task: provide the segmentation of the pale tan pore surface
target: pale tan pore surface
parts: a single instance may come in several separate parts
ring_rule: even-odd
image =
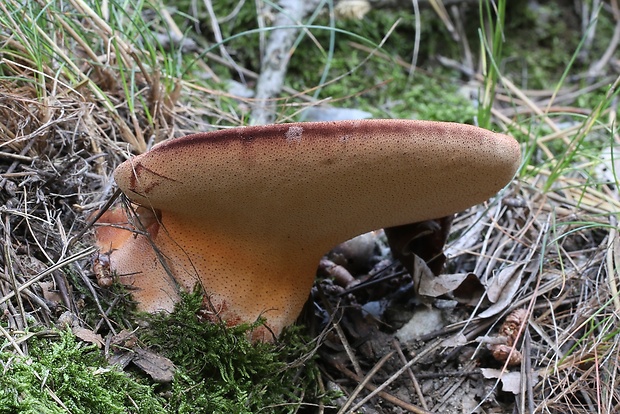
[[[162,226],[156,242],[167,257],[174,258],[179,280],[188,289],[199,276],[207,291],[214,294],[214,301],[232,312],[231,318],[253,321],[264,310],[269,324],[277,331],[295,319],[308,294],[320,256],[338,243],[369,230],[441,217],[463,210],[492,196],[512,178],[520,161],[519,145],[512,138],[467,125],[401,120],[368,120],[325,123],[303,123],[240,128],[190,136],[162,143],[151,150],[122,164],[115,172],[115,179],[125,194],[134,202],[162,211]]]

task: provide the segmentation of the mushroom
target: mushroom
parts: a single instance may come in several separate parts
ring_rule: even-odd
[[[520,147],[513,138],[469,125],[423,121],[397,120],[359,120],[353,121],[301,123],[245,127],[196,134],[162,142],[147,152],[126,161],[114,171],[115,182],[130,201],[140,206],[133,224],[122,213],[114,212],[99,223],[126,223],[127,228],[97,234],[100,250],[110,253],[110,265],[123,283],[131,288],[139,309],[149,312],[171,311],[181,291],[191,291],[197,283],[202,285],[215,313],[228,324],[256,321],[262,315],[267,329],[253,334],[254,338],[269,340],[297,318],[310,292],[317,266],[323,254],[340,242],[370,230],[447,216],[487,200],[511,180],[520,162]],[[129,231],[140,230],[131,237]]]

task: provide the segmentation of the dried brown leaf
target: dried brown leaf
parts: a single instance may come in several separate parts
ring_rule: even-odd
[[[496,315],[508,307],[512,303],[515,296],[521,285],[523,264],[509,265],[502,269],[491,281],[487,289],[487,297],[494,304],[478,315],[483,318],[487,318]]]
[[[72,329],[73,334],[82,341],[91,343],[97,345],[98,348],[102,348],[104,344],[104,341],[101,335],[96,333],[89,329],[82,327],[78,326],[74,326]]]
[[[500,379],[502,384],[502,390],[505,392],[510,392],[516,395],[520,394],[521,390],[521,372],[506,372],[499,369],[483,368],[481,370],[483,376],[488,379]]]
[[[176,368],[171,360],[155,353],[139,348],[135,348],[135,355],[132,362],[150,376],[154,381],[162,383],[167,383],[172,381]]]

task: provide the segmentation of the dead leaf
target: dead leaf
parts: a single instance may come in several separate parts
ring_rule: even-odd
[[[133,359],[134,355],[131,351],[127,351],[117,352],[110,354],[107,358],[107,360],[110,365],[114,365],[118,366],[123,369],[126,368]]]
[[[411,270],[416,292],[423,297],[436,298],[451,293],[453,298],[460,303],[470,305],[475,305],[482,296],[484,292],[484,288],[476,275],[470,273],[452,274],[443,274],[436,276],[428,267],[424,260],[416,255],[414,255],[412,261],[413,265]]]
[[[407,343],[418,340],[421,336],[426,335],[441,329],[446,325],[442,313],[442,311],[436,308],[418,307],[415,310],[410,320],[396,332],[395,336],[403,343]]]
[[[129,349],[133,349],[137,343],[138,339],[134,331],[129,331],[123,328],[119,333],[115,335],[110,338],[110,344],[113,348],[120,347]]]
[[[413,284],[416,290],[416,293],[421,294],[420,291],[421,286],[429,286],[432,284],[432,280],[436,277],[428,267],[423,259],[416,255],[413,255],[411,262],[413,264],[409,270],[413,280]],[[432,293],[432,288],[426,289],[427,293]],[[424,296],[428,296],[435,297],[430,295],[422,295]]]
[[[104,341],[101,335],[96,333],[89,329],[83,327],[77,326],[73,326],[72,329],[73,334],[82,341],[91,343],[97,345],[97,347],[101,349],[104,345]]]
[[[428,277],[428,274],[424,274],[420,281],[418,292],[422,295],[434,297],[437,297],[456,290],[466,280],[469,275],[468,273],[462,273],[460,274],[444,274],[437,276]]]
[[[508,307],[512,303],[513,299],[521,284],[523,264],[508,265],[500,271],[490,282],[487,289],[487,297],[494,304],[478,315],[485,318],[496,315]]]
[[[155,381],[161,383],[167,383],[172,381],[176,368],[171,360],[155,353],[139,348],[135,348],[135,355],[132,362],[146,373]]]
[[[110,338],[110,353],[107,357],[108,363],[126,368],[131,362],[146,373],[156,382],[165,383],[172,381],[176,368],[171,360],[153,352],[141,348],[138,344],[138,338],[134,331],[123,330]]]
[[[505,290],[507,286],[514,282],[514,278],[517,274],[517,271],[524,265],[520,264],[510,265],[503,268],[493,277],[488,285],[487,291],[487,295],[489,299],[492,303],[496,303],[499,301],[502,294]]]
[[[451,348],[462,346],[466,345],[469,342],[466,336],[462,333],[458,333],[445,339],[441,344],[442,347]]]
[[[38,283],[41,289],[44,299],[51,303],[52,303],[56,306],[63,303],[62,296],[56,288],[54,281],[43,281]]]
[[[514,372],[507,372],[499,369],[483,368],[482,367],[481,372],[484,377],[488,379],[500,379],[502,383],[502,391],[510,392],[516,395],[520,394],[521,388],[521,372],[516,371]],[[540,375],[538,371],[532,371],[529,375],[532,387],[534,387],[538,384]]]
[[[452,297],[458,302],[465,305],[476,306],[480,301],[485,292],[485,289],[478,276],[472,273],[469,273],[459,286],[452,291]]]
[[[502,384],[502,391],[506,392],[510,392],[516,395],[520,394],[521,390],[521,372],[506,372],[499,369],[483,368],[481,370],[483,376],[488,379],[500,379]]]

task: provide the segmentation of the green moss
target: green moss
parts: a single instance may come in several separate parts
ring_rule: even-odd
[[[163,400],[155,395],[152,388],[139,382],[116,368],[108,367],[99,350],[94,346],[86,346],[77,342],[71,332],[65,331],[51,337],[33,337],[28,342],[30,355],[23,357],[7,351],[0,352],[3,371],[0,377],[0,413],[65,413],[67,408],[72,414],[90,413],[164,413]]]
[[[199,318],[203,295],[198,292],[191,295],[186,295],[172,314],[148,315],[148,327],[139,331],[144,345],[172,360],[177,369],[173,382],[169,385],[153,384],[143,376],[130,375],[107,364],[97,347],[79,342],[69,331],[52,333],[48,335],[37,334],[28,340],[29,354],[25,358],[8,351],[0,351],[0,359],[3,369],[0,379],[0,413],[63,413],[67,410],[73,413],[162,413],[167,412],[190,413],[207,412],[230,413],[255,413],[262,410],[275,413],[295,412],[304,399],[317,399],[315,389],[317,370],[312,358],[308,357],[308,342],[296,328],[285,331],[279,344],[249,343],[248,332],[260,324],[236,326],[231,328],[206,322]],[[2,349],[11,349],[6,342]]]
[[[186,295],[170,315],[159,314],[149,317],[150,321],[146,334],[142,334],[141,338],[150,347],[171,359],[178,368],[170,392],[169,411],[183,413],[209,412],[230,413],[255,413],[261,410],[277,413],[293,412],[301,402],[300,394],[311,394],[306,385],[313,380],[316,369],[311,361],[304,364],[304,375],[297,375],[297,369],[293,369],[288,363],[303,355],[306,350],[305,342],[297,332],[288,332],[280,345],[260,343],[252,345],[247,338],[249,330],[258,325],[244,325],[230,328],[201,321],[198,316],[202,303],[202,293]]]
[[[335,100],[342,100],[337,105],[369,111],[376,117],[425,119],[471,123],[475,114],[474,105],[458,92],[461,82],[456,73],[437,67],[432,72],[419,70],[410,78],[407,69],[395,61],[398,55],[408,62],[413,52],[413,38],[415,31],[413,15],[405,13],[390,13],[382,10],[370,13],[363,21],[351,20],[336,22],[337,28],[344,32],[337,32],[332,56],[324,51],[329,48],[330,30],[314,31],[314,39],[304,38],[290,62],[287,78],[290,86],[298,90],[313,88],[320,83],[324,69],[328,67],[327,84],[320,89],[319,99],[329,97]],[[450,56],[458,53],[458,47],[449,40],[441,25],[433,14],[425,10],[422,39],[444,39],[442,51],[433,51],[436,45],[430,42],[422,41],[418,64],[425,63],[427,56],[437,53]],[[398,19],[399,23],[376,56],[369,57],[368,52],[351,47],[350,42],[362,43],[354,34],[368,40],[363,46],[372,47],[379,44]],[[316,24],[329,25],[328,20],[319,20]],[[428,33],[434,30],[433,37]],[[316,42],[323,46],[317,48]]]
[[[581,29],[581,18],[571,7],[560,7],[556,4],[540,2],[528,6],[526,2],[521,2],[518,6],[509,1],[510,5],[504,34],[506,38],[502,71],[516,84],[525,89],[553,89],[582,41],[584,34]],[[595,30],[591,44],[582,48],[576,59],[573,72],[586,70],[594,57],[602,56],[613,33],[614,23],[611,14],[603,11],[598,15],[596,27],[592,26],[589,30]]]
[[[364,20],[337,20],[335,30],[330,29],[330,22],[326,13],[321,14],[311,25],[324,27],[311,29],[312,37],[305,35],[291,57],[285,82],[296,90],[306,90],[318,86],[326,70],[328,85],[320,89],[318,98],[330,97],[339,101],[337,105],[369,111],[376,117],[412,118],[451,121],[471,123],[475,112],[470,101],[458,94],[459,79],[457,74],[440,68],[428,75],[419,70],[411,81],[408,77],[407,70],[385,55],[403,57],[406,61],[411,59],[415,29],[414,18],[411,13],[398,13],[382,11],[372,11]],[[438,53],[452,57],[459,55],[458,45],[450,39],[443,24],[431,10],[423,10],[422,41],[418,64],[426,63],[427,57]],[[226,41],[225,46],[239,65],[254,71],[260,71],[259,56],[259,34],[253,33],[238,36]],[[175,17],[183,31],[199,27],[202,36],[211,42],[214,40],[206,11],[201,5],[193,10],[188,2],[175,4],[182,12]],[[247,2],[233,18],[219,25],[224,39],[258,28],[255,5]],[[373,48],[381,42],[397,21],[396,27],[380,51],[382,56],[365,61],[369,53],[351,47],[351,41]],[[238,77],[235,70],[215,64],[210,67],[223,79]],[[216,16],[227,16],[232,10],[233,6],[214,5]],[[283,115],[290,115],[299,110],[298,106],[280,108]],[[197,13],[199,23],[194,24],[182,16]],[[331,35],[335,37],[333,51],[329,53]],[[268,37],[270,32],[265,30],[264,36]],[[215,88],[222,86],[210,85]]]

